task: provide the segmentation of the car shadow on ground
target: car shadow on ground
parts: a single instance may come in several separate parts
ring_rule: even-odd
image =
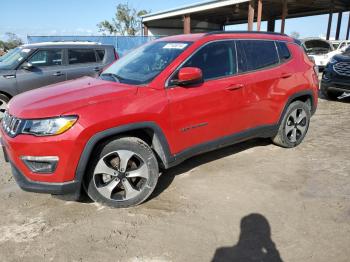
[[[232,246],[217,248],[212,259],[212,262],[251,262],[255,261],[266,262],[282,262],[279,252],[271,238],[271,229],[268,221],[262,214],[249,214],[241,219],[240,228],[240,234],[238,242]]]
[[[337,98],[339,99],[333,100],[329,99],[324,96],[320,90],[318,95],[319,97],[319,98],[323,100],[336,102],[345,103],[350,103],[350,95],[344,95],[344,93],[339,97]]]
[[[254,147],[262,146],[266,146],[271,144],[271,139],[253,139],[245,142],[240,143],[220,149],[206,153],[193,157],[174,167],[164,171],[159,178],[156,188],[146,202],[158,196],[165,190],[168,188],[176,176],[183,174],[200,165],[214,161],[225,157],[231,155],[247,150]]]

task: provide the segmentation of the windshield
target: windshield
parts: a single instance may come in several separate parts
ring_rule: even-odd
[[[8,57],[14,52],[16,51],[16,47],[15,49],[12,49],[8,51],[8,52],[1,56],[0,57],[0,62]]]
[[[121,58],[104,71],[100,76],[102,79],[106,80],[119,82],[127,84],[141,85],[149,83],[151,81],[159,74],[176,58],[190,45],[190,42],[179,42],[160,41],[156,42],[152,42],[141,47]]]
[[[338,48],[340,44],[338,43],[333,43],[333,45],[334,49],[338,49]]]
[[[18,65],[20,63],[28,56],[28,54],[31,50],[32,49],[18,47],[17,48],[10,50],[8,53],[1,57],[0,62],[0,69],[11,70],[11,69],[15,69]]]

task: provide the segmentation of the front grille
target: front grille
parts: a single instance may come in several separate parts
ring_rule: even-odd
[[[17,135],[21,125],[22,121],[22,120],[10,115],[7,111],[6,111],[2,120],[2,125],[3,129],[9,136],[13,137]]]
[[[338,74],[344,76],[349,76],[350,78],[350,62],[339,62],[333,65],[333,67],[334,71]]]

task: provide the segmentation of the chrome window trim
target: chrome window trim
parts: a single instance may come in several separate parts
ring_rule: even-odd
[[[236,74],[234,74],[227,76],[223,76],[215,78],[204,80],[204,82],[225,78],[242,75],[254,72],[256,72],[273,68],[277,67],[288,62],[292,60],[293,56],[288,47],[287,45],[287,47],[291,55],[289,59],[284,61],[281,61],[279,53],[277,47],[276,42],[283,42],[287,44],[294,44],[298,46],[297,44],[292,42],[281,40],[266,39],[254,38],[227,38],[223,39],[218,39],[209,41],[204,44],[195,50],[170,74],[165,83],[165,89],[178,87],[178,85],[170,85],[170,81],[180,68],[200,50],[207,45],[211,43],[217,42],[228,41],[233,41],[236,52],[236,65],[237,69],[236,70]],[[273,41],[275,45],[276,50],[279,61],[279,63],[274,64],[270,66],[261,68],[254,70],[247,71],[240,73],[238,71],[238,61],[237,59],[238,55],[237,46],[237,42],[235,41],[241,41],[239,40],[261,41]]]

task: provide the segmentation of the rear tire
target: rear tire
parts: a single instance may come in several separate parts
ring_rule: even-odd
[[[151,148],[141,139],[133,137],[123,137],[102,145],[92,158],[93,160],[89,168],[86,179],[84,181],[84,188],[91,199],[96,202],[116,208],[123,208],[137,205],[145,201],[153,191],[157,183],[159,172],[157,160]]]
[[[311,115],[309,106],[305,103],[301,101],[295,101],[289,105],[284,115],[279,127],[278,132],[276,136],[272,138],[273,143],[279,146],[286,148],[291,148],[296,146],[300,144],[303,140],[308,130]]]

